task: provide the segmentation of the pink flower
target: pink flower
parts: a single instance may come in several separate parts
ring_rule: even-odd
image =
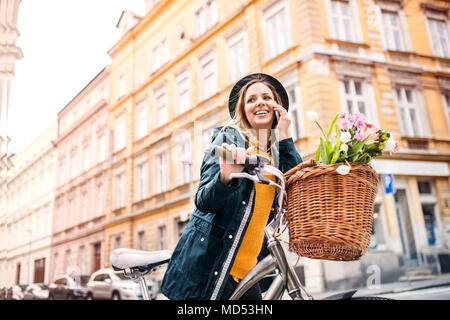
[[[362,134],[358,133],[356,134],[355,134],[354,138],[359,141],[363,141],[365,138]]]
[[[355,117],[352,115],[350,114],[349,113],[347,118],[349,122],[353,123],[355,121]]]
[[[361,130],[365,125],[365,124],[364,120],[363,120],[359,118],[359,119],[356,120],[354,124],[355,127],[359,130]]]
[[[339,125],[340,130],[343,131],[347,131],[350,127],[350,123],[345,120],[341,120],[338,125]]]
[[[364,122],[366,122],[369,120],[361,113],[356,113],[353,115],[357,118],[355,119],[360,119]]]
[[[368,144],[374,143],[378,138],[378,135],[379,129],[374,126],[371,122],[366,122],[364,127],[359,133],[364,136],[367,137],[369,137],[369,139],[367,143]]]

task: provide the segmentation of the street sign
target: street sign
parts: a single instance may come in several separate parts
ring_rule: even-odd
[[[391,174],[383,174],[382,176],[382,180],[385,192],[385,194],[392,194],[396,191],[394,190],[393,175]]]

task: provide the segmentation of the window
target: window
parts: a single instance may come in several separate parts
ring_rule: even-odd
[[[448,58],[450,57],[449,50],[449,46],[447,28],[447,24],[445,20],[439,20],[431,18],[428,18],[428,22],[429,32],[432,49],[433,54],[440,57],[444,57]]]
[[[373,221],[371,238],[370,239],[370,249],[373,250],[375,249],[382,250],[386,249],[386,240],[383,223],[383,219],[384,211],[380,202],[375,202],[374,207]]]
[[[147,104],[145,101],[141,101],[136,107],[135,116],[135,140],[137,140],[147,135],[148,131],[148,109]]]
[[[331,31],[331,35],[336,39],[346,41],[355,42],[356,40],[355,27],[353,21],[360,21],[352,18],[352,7],[350,1],[340,0],[331,0],[331,23],[330,27]]]
[[[139,231],[137,235],[137,240],[136,249],[139,250],[146,250],[146,235],[145,231]]]
[[[168,121],[168,103],[167,88],[163,88],[159,89],[155,94],[156,104],[156,123],[157,127],[161,126],[167,123]]]
[[[298,96],[298,91],[294,85],[287,87],[287,91],[289,99],[289,113],[292,120],[290,127],[290,131],[293,141],[295,141],[299,138],[301,134],[304,135],[304,130],[302,129],[303,125],[303,121],[302,121]]]
[[[303,113],[300,96],[301,92],[300,87],[299,76],[298,72],[295,68],[286,72],[279,77],[280,81],[286,89],[288,95],[289,103],[289,113],[291,118],[290,133],[292,138],[294,142],[301,137],[305,136]]]
[[[98,153],[99,151],[98,160],[99,162],[103,162],[106,158],[106,153],[107,147],[106,136],[104,133],[99,139],[99,146]]]
[[[158,43],[152,50],[152,60],[151,58],[152,73],[156,72],[156,71],[169,61],[169,43],[167,39],[165,39]]]
[[[290,39],[290,21],[288,13],[288,1],[277,1],[275,4],[264,10],[263,14],[264,26],[264,34],[265,46],[268,59],[272,58],[280,54],[289,48],[291,40]]]
[[[75,178],[77,172],[76,168],[77,162],[77,155],[78,154],[74,153],[71,158],[71,179]]]
[[[85,263],[86,265],[86,250],[85,246],[80,246],[79,249],[78,260],[78,264],[80,268],[80,272],[81,274],[85,274],[86,270]]]
[[[181,114],[185,112],[191,108],[190,85],[189,77],[189,73],[190,72],[186,71],[177,76],[176,81],[176,85],[177,107],[177,114]]]
[[[424,180],[426,181],[420,181],[419,179],[418,183],[418,187],[420,195],[421,194],[433,194],[432,190],[432,186],[430,181]]]
[[[91,157],[90,146],[89,144],[84,147],[84,171],[86,171],[90,168],[91,164]]]
[[[101,242],[100,242],[93,244],[93,270],[95,271],[99,269],[100,269],[101,265]]]
[[[202,137],[201,135],[202,141],[202,149],[203,151],[207,149],[211,143],[212,142],[211,140],[213,136],[214,130],[218,125],[219,124],[211,120],[213,119],[208,119],[208,120],[202,123]]]
[[[167,249],[167,229],[165,225],[162,225],[158,227],[158,238],[157,240],[158,246],[157,250],[162,250]]]
[[[420,179],[418,182],[418,186],[420,199],[424,220],[427,239],[429,245],[435,247],[441,247],[442,245],[440,230],[439,231],[440,221],[439,216],[437,208],[437,199],[432,180],[424,180]]]
[[[201,100],[205,100],[213,95],[217,92],[217,62],[216,53],[213,51],[208,54],[200,59],[200,92]]]
[[[175,150],[175,159],[177,174],[177,184],[181,185],[190,182],[192,179],[192,170],[191,147],[190,136],[185,139],[181,141],[176,145]]]
[[[105,200],[104,195],[104,191],[103,184],[101,183],[97,185],[97,201],[96,199],[97,207],[97,215],[102,215],[104,210],[104,204]]]
[[[444,112],[446,117],[448,128],[449,133],[450,131],[450,93],[446,93],[442,95],[443,104],[444,108]]]
[[[183,220],[179,218],[176,218],[175,221],[175,228],[176,232],[175,236],[176,236],[175,241],[176,243],[180,239],[183,232],[188,222],[188,220]]]
[[[125,206],[125,177],[124,172],[122,172],[115,175],[115,181],[114,179],[115,187],[114,208],[116,209],[121,208]]]
[[[156,164],[155,170],[156,172],[156,192],[159,193],[164,192],[168,190],[168,168],[168,159],[167,152],[164,152],[159,154],[155,156]]]
[[[148,194],[148,168],[147,157],[144,158],[135,160],[136,161],[135,168],[135,173],[134,177],[135,183],[135,193],[134,195],[135,201],[139,201],[144,199],[147,198]]]
[[[118,99],[122,98],[125,95],[126,91],[126,81],[125,76],[124,74],[120,74],[117,81],[117,85]]]
[[[249,65],[247,49],[247,39],[245,31],[241,31],[229,38],[227,44],[227,54],[229,61],[227,70],[229,71],[228,79],[230,83],[235,82],[245,75],[249,73]]]
[[[64,173],[65,171],[64,164],[62,161],[58,166],[58,186],[64,184],[65,180],[64,181],[65,177]]]
[[[117,151],[122,149],[125,148],[126,144],[126,115],[127,114],[123,113],[116,118],[116,120],[114,132],[114,140],[115,144],[114,147],[114,151]]]
[[[81,222],[86,222],[89,215],[88,214],[89,207],[88,204],[88,194],[87,192],[83,192],[82,194],[81,209]]]
[[[417,108],[417,103],[414,98],[414,89],[407,87],[397,87],[395,91],[399,114],[398,116],[400,121],[399,121],[402,134],[406,136],[422,136],[422,131]]]
[[[367,117],[371,117],[368,115],[368,111],[366,107],[366,99],[364,91],[364,86],[363,81],[355,79],[346,79],[342,81],[344,87],[345,95],[345,100],[347,112],[351,114],[359,113],[363,114]]]
[[[115,235],[113,245],[113,249],[121,248],[122,246],[122,239],[120,235],[116,236]]]
[[[34,261],[34,283],[44,283],[45,271],[45,258],[41,258]]]
[[[69,206],[68,215],[66,221],[66,226],[64,227],[68,228],[72,227],[73,222],[74,224],[75,212],[75,198],[74,200],[73,198],[69,200]]]
[[[64,270],[67,271],[70,266],[71,260],[71,250],[67,250],[65,253],[64,266]],[[67,280],[65,279],[63,279],[63,283],[61,284],[66,284],[67,282]]]
[[[218,21],[217,0],[208,0],[199,8],[195,12],[195,24],[196,36],[199,37],[214,26]]]
[[[382,22],[384,35],[385,47],[391,50],[405,50],[405,44],[404,37],[401,26],[400,20],[397,12],[393,12],[384,10],[382,12]]]

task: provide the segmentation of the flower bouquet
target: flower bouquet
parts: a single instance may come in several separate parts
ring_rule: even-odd
[[[287,183],[289,236],[291,249],[299,255],[310,258],[348,261],[360,259],[368,250],[372,228],[374,201],[377,191],[378,178],[376,173],[369,164],[374,157],[381,156],[383,151],[393,152],[398,150],[398,144],[390,137],[390,133],[376,127],[362,114],[356,114],[338,113],[333,119],[326,133],[319,124],[317,113],[309,111],[307,115],[308,120],[317,124],[322,132],[319,145],[315,153],[315,158],[302,163],[285,173]]]

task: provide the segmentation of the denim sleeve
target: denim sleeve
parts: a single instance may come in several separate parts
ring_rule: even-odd
[[[211,151],[215,146],[220,145],[224,142],[230,143],[224,133],[219,133],[218,135],[207,149],[205,153],[201,167],[200,181],[195,198],[195,204],[198,210],[207,213],[215,213],[224,207],[230,197],[238,188],[241,182],[240,181],[233,181],[232,185],[224,184],[220,179],[220,170],[219,159],[212,155],[211,156]]]
[[[292,138],[289,138],[279,141],[280,166],[280,170],[284,173],[297,165],[303,161],[300,155],[296,149]]]

